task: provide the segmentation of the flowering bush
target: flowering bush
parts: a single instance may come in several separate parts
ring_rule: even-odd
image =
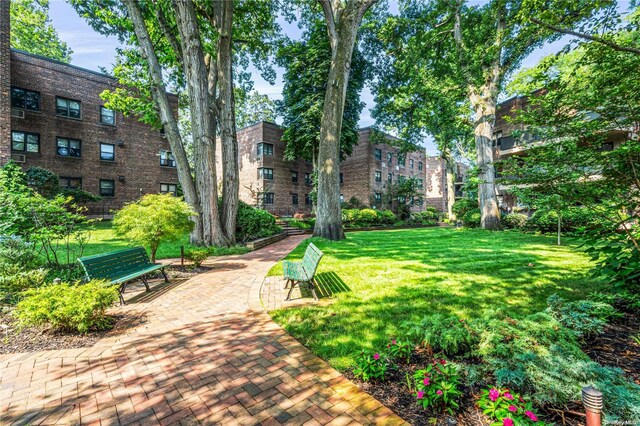
[[[408,362],[410,357],[412,353],[413,346],[410,342],[393,339],[387,346],[387,351],[390,357],[394,359],[400,359]]]
[[[456,400],[463,394],[459,389],[460,381],[459,369],[457,365],[447,362],[444,359],[440,361],[435,361],[425,369],[417,370],[414,375],[415,396],[417,400],[417,404],[426,409],[430,407],[438,411],[446,411],[451,415],[459,406]]]
[[[359,213],[359,220],[365,223],[372,224],[376,223],[378,220],[378,215],[376,211],[377,210],[369,209],[362,209]]]
[[[496,421],[491,426],[511,426],[530,425],[534,424],[540,426],[544,425],[544,422],[540,421],[533,410],[531,402],[526,402],[521,396],[516,393],[511,392],[507,389],[493,388],[483,391],[477,405],[483,410],[484,414]]]
[[[387,369],[387,360],[379,353],[372,353],[363,351],[355,358],[355,366],[353,370],[354,376],[363,380],[363,381],[378,380],[383,380]]]

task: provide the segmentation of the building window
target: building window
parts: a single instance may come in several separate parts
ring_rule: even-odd
[[[311,173],[305,173],[305,184],[308,185],[312,185]]]
[[[81,117],[81,102],[79,101],[68,99],[66,98],[56,97],[56,115],[60,116],[78,119],[82,118]]]
[[[387,152],[387,160],[388,166],[392,166],[393,153],[391,152]]]
[[[273,180],[273,175],[274,169],[270,168],[258,168],[258,178],[260,178],[268,180]]]
[[[13,87],[11,89],[11,107],[35,111],[40,111],[40,94],[41,93]]]
[[[257,144],[257,155],[259,156],[263,155],[268,156],[273,156],[274,154],[274,148],[273,144],[271,144],[262,142]]]
[[[374,194],[375,202],[376,204],[381,203],[382,199],[382,194],[380,193],[376,193]]]
[[[268,192],[263,194],[263,203],[266,205],[273,205],[274,203],[274,193],[272,192]]]
[[[310,206],[312,204],[312,200],[310,194],[305,194],[305,205]]]
[[[418,170],[422,171],[423,169],[423,164],[424,163],[420,162],[418,164]]]
[[[169,193],[175,195],[173,196],[177,196],[177,184],[166,184],[162,183],[161,185],[160,183],[160,192],[164,194]]]
[[[102,178],[99,182],[100,188],[99,195],[105,197],[113,197],[115,194],[115,181],[113,180],[102,180]]]
[[[81,141],[79,140],[67,138],[63,138],[57,137],[57,155],[66,157],[70,157],[81,158]]]
[[[344,177],[343,173],[339,173],[339,183],[342,184],[344,183]]]
[[[344,195],[342,194],[340,194],[340,202],[343,203],[344,201]]]
[[[392,183],[393,179],[393,173],[388,173],[388,177],[387,181],[388,183]]]
[[[161,151],[160,154],[160,164],[161,166],[170,167],[176,167],[175,159],[170,151]]]
[[[291,194],[292,205],[298,205],[299,201],[298,198],[298,194]]]
[[[406,201],[406,197],[403,195],[397,197],[397,201],[402,204],[404,204]]]
[[[379,171],[375,171],[375,182],[381,182],[382,180],[381,176],[381,172]]]
[[[413,169],[414,167],[414,160],[412,159],[410,159],[410,168]]]
[[[399,156],[398,154],[398,159],[397,161],[399,166],[405,166],[406,162],[406,156],[404,154],[400,154]]]
[[[298,172],[296,171],[291,171],[291,179],[292,183],[298,183]]]
[[[82,188],[82,178],[80,177],[62,177],[62,175],[59,179],[59,185],[62,189],[69,190],[77,190]]]
[[[381,149],[377,149],[377,147],[374,152],[374,156],[375,160],[376,160],[380,161],[382,158],[382,154]]]
[[[115,126],[115,111],[107,108],[101,105],[100,110],[100,123],[108,125]]]
[[[418,188],[423,188],[423,179],[417,179],[417,184]]]
[[[33,153],[38,153],[40,144],[40,135],[35,133],[22,132],[12,131],[12,151],[23,151]]]
[[[104,143],[100,143],[100,159],[106,161],[114,161],[115,159],[115,145],[113,144]]]

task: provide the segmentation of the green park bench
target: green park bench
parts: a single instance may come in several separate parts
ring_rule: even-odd
[[[126,285],[134,279],[141,278],[146,288],[146,292],[150,291],[146,275],[159,269],[163,275],[166,283],[169,280],[164,270],[166,265],[151,263],[146,251],[143,247],[135,247],[106,253],[78,258],[78,261],[82,266],[85,272],[85,278],[87,281],[95,279],[101,279],[108,280],[113,284],[119,284],[120,302],[124,305],[125,303],[123,295]]]
[[[324,255],[313,243],[310,243],[306,250],[303,258],[301,262],[284,261],[283,264],[284,277],[287,281],[285,287],[285,289],[289,287],[289,291],[286,300],[290,300],[291,294],[295,285],[302,283],[308,283],[315,301],[318,299],[315,289],[316,285],[315,278],[315,274],[321,259]]]

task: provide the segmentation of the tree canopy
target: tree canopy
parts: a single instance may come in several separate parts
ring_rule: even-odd
[[[11,27],[11,47],[67,63],[71,62],[71,55],[73,52],[65,42],[61,40],[57,32],[51,23],[49,16],[49,0],[12,0],[10,5]]]

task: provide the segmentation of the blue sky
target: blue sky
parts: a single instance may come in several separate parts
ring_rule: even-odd
[[[73,51],[72,64],[97,71],[102,67],[110,69],[115,57],[115,50],[119,43],[115,37],[106,37],[94,31],[75,11],[72,7],[63,0],[52,0],[50,4],[50,16],[53,24],[62,40],[68,43]],[[282,88],[282,69],[276,68],[278,76],[276,83],[272,85],[262,79],[257,73],[253,73],[256,91],[266,94],[273,99],[280,99]],[[523,61],[522,67],[530,67],[536,64],[542,57],[559,51],[569,40],[567,37],[553,43],[548,43],[535,51]],[[360,125],[364,127],[374,124],[370,111],[374,104],[372,95],[368,88],[365,88],[362,94],[362,98],[365,102],[366,106],[360,118]],[[292,38],[297,38],[301,32],[296,25],[281,22],[284,32]],[[433,155],[438,152],[430,141],[425,141],[428,154]],[[391,0],[390,1],[392,9],[397,9],[397,5]]]

